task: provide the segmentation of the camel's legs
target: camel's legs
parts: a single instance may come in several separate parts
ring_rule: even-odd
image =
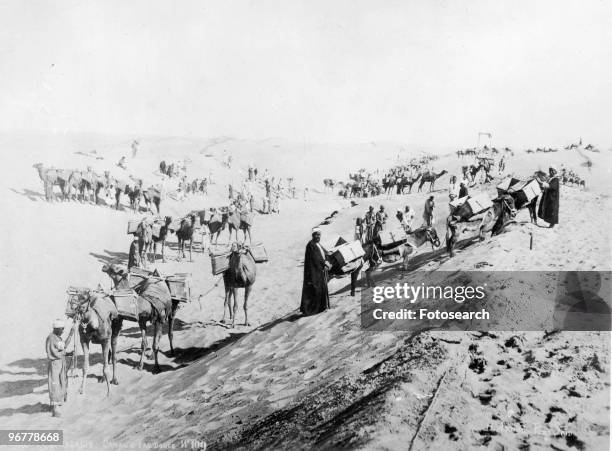
[[[143,361],[145,353],[147,348],[146,327],[146,321],[139,321],[139,325],[141,334],[141,352],[138,370],[142,370],[143,368]]]
[[[176,314],[177,309],[178,311],[179,302],[173,300],[172,303],[172,309],[168,319],[168,336],[170,347],[170,355],[174,357],[173,340],[173,326]]]
[[[159,343],[161,338],[162,330],[163,329],[161,320],[157,319],[154,324],[154,332],[152,350],[154,358],[154,373],[160,372],[160,369],[158,359]]]
[[[81,345],[83,352],[83,358],[84,356],[83,364],[82,381],[81,386],[79,392],[80,394],[84,394],[85,390],[85,386],[89,367],[89,341],[85,335],[79,330]]]
[[[116,365],[117,359],[116,355],[117,349],[117,340],[122,327],[122,319],[119,319],[112,323],[111,349],[112,371],[112,378],[110,382],[111,384],[118,385],[116,374]]]
[[[189,249],[190,259],[190,263],[192,260],[192,249],[193,239],[193,235],[190,239],[189,244]]]
[[[234,302],[233,305],[232,327],[233,328],[234,327],[237,314],[238,303],[237,298],[238,300],[238,288],[236,287],[232,287],[231,289]],[[231,304],[231,299],[230,301],[230,306]]]
[[[108,373],[108,361],[110,349],[110,339],[105,339],[102,343],[103,368],[102,373],[103,371],[103,381],[106,382],[107,390],[107,396],[111,395],[110,394],[110,387]]]
[[[252,286],[253,285],[247,284],[245,288],[245,294],[243,307],[245,315],[245,321],[244,325],[246,326],[250,326],[250,324],[248,321],[248,306],[247,304]]]

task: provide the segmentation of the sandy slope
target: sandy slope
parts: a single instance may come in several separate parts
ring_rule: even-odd
[[[582,441],[589,450],[606,442],[609,431],[605,420],[609,412],[609,334],[588,334],[498,333],[495,337],[464,334],[363,333],[359,327],[359,298],[348,296],[345,279],[331,282],[332,311],[307,319],[294,315],[300,298],[303,250],[311,228],[336,209],[340,213],[324,230],[324,239],[332,243],[339,235],[351,237],[353,220],[371,204],[384,203],[390,213],[411,203],[420,213],[426,193],[357,200],[359,206],[328,195],[313,193],[309,200],[284,200],[280,215],[256,217],[253,240],[265,243],[271,262],[258,266],[258,277],[249,306],[250,328],[227,329],[216,322],[222,315],[222,288],[211,274],[207,255],[197,252],[193,262],[170,262],[156,265],[164,272],[193,272],[196,293],[206,296],[179,311],[175,337],[177,355],[162,357],[163,374],[153,375],[149,363],[141,373],[133,369],[139,344],[135,326],[129,323],[120,340],[119,385],[106,400],[103,387],[90,378],[87,395],[78,396],[74,378],[63,418],[53,419],[48,414],[43,343],[52,319],[63,312],[67,284],[108,286],[108,279],[99,271],[103,262],[125,258],[129,243],[124,229],[130,213],[74,203],[48,204],[40,199],[41,187],[31,163],[40,161],[83,168],[91,158],[67,152],[92,148],[87,138],[41,142],[3,138],[2,146],[19,156],[1,182],[5,234],[12,238],[2,243],[2,284],[6,289],[0,328],[3,348],[0,373],[0,415],[6,427],[63,427],[67,439],[111,448],[107,440],[122,443],[153,441],[167,444],[194,439],[225,447],[364,446],[368,448],[405,448],[420,426],[415,448],[441,449],[500,443],[515,449],[525,443],[565,448]],[[550,230],[517,223],[508,233],[481,243],[466,243],[454,259],[428,251],[414,260],[414,268],[433,270],[474,269],[484,261],[491,270],[610,269],[609,218],[610,198],[605,189],[608,155],[594,155],[595,166],[587,178],[590,191],[563,188],[560,227]],[[159,159],[189,156],[194,176],[212,171],[217,182],[209,198],[196,197],[185,202],[165,201],[162,213],[179,214],[196,207],[222,204],[227,182],[238,176],[218,164],[226,148],[246,165],[249,143],[237,140],[142,139],[142,155],[130,164],[130,171],[154,181]],[[308,157],[288,158],[299,146],[275,140],[250,145],[258,151],[258,160],[281,176],[316,175],[316,180],[348,169],[318,169],[326,146],[312,147]],[[98,140],[95,147],[106,160],[94,160],[102,168],[112,169],[130,140]],[[552,156],[520,154],[509,161],[509,170],[524,175],[545,166]],[[386,166],[396,153],[392,145],[377,153],[364,146],[351,165]],[[439,235],[443,235],[446,194],[438,191],[436,221]],[[439,160],[435,166],[456,173],[462,162],[452,155]],[[578,169],[581,156],[563,151],[554,158]],[[521,315],[545,315],[534,302],[525,301]],[[422,425],[418,423],[443,375],[442,385]],[[401,275],[391,268],[377,278],[392,281]],[[482,374],[469,368],[476,359],[486,362]],[[93,359],[91,374],[100,375],[99,353]],[[535,249],[528,251],[528,235],[533,232]],[[340,161],[339,155],[326,149],[332,160]],[[160,344],[165,352],[169,347],[165,336]],[[445,176],[438,188],[447,186]],[[518,219],[527,220],[526,211]]]

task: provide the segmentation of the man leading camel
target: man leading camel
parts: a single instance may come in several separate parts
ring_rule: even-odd
[[[48,362],[48,385],[50,401],[52,408],[52,414],[55,418],[61,416],[59,408],[67,399],[67,390],[68,384],[66,362],[65,358],[66,350],[70,343],[73,333],[71,332],[65,342],[61,337],[64,330],[64,321],[60,319],[54,321],[53,326],[53,330],[46,339],[46,350]]]
[[[328,280],[328,272],[332,264],[326,261],[327,251],[320,245],[321,233],[321,229],[317,227],[312,230],[312,240],[308,242],[305,253],[304,264],[304,275],[300,311],[306,316],[308,316],[320,313],[330,308],[329,301],[329,296],[327,284]]]

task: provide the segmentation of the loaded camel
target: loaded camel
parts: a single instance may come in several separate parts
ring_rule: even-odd
[[[477,215],[477,219],[469,222],[468,218],[463,218],[453,213],[448,216],[446,222],[447,229],[446,234],[446,247],[450,257],[454,257],[454,248],[461,234],[470,231],[478,231],[477,237],[482,242],[485,238],[485,233],[490,232],[492,236],[502,233],[507,225],[514,222],[514,217],[516,212],[514,200],[510,195],[503,195],[493,200],[493,205],[483,212]],[[532,216],[532,222],[535,215],[535,205],[537,197],[527,206]],[[461,226],[462,230],[458,230]]]
[[[245,211],[240,213],[237,211],[233,211],[228,214],[229,242],[232,242],[232,232],[235,232],[235,240],[238,241],[237,234],[238,236],[238,230],[243,230],[243,244],[246,240],[247,233],[249,237],[249,242],[252,243],[251,233],[252,219],[252,215]]]
[[[67,199],[67,192],[66,192],[69,174],[64,171],[53,168],[46,168],[40,163],[35,163],[32,168],[37,169],[39,176],[43,183],[45,192],[45,197],[47,201],[53,201],[53,186],[57,185],[60,189],[62,199]]]
[[[147,268],[148,264],[147,251],[151,249],[153,240],[152,224],[145,219],[140,222],[134,235],[138,238],[138,245],[139,253],[138,255],[139,263],[143,268]]]
[[[165,263],[164,250],[165,246],[165,242],[168,234],[169,226],[172,221],[172,217],[166,216],[164,219],[164,223],[160,227],[157,236],[153,233],[152,236],[153,264],[155,264],[157,248],[157,244],[161,244],[161,252],[162,262]]]
[[[189,245],[190,261],[192,261],[192,251],[193,237],[195,229],[196,219],[196,214],[191,213],[188,217],[182,219],[180,225],[179,229],[175,231],[178,241],[177,260],[180,260],[182,253],[182,258],[185,258],[185,254],[184,249],[186,241],[189,241]]]
[[[224,291],[225,289],[224,312],[221,323],[225,323],[226,307],[229,312],[229,317],[232,322],[230,327],[234,328],[238,305],[238,288],[245,288],[243,309],[245,316],[245,326],[251,326],[248,321],[247,304],[252,287],[256,279],[256,264],[247,247],[234,243],[231,250],[229,268],[223,273]],[[232,296],[234,301],[232,307]]]
[[[113,301],[105,292],[87,292],[79,295],[78,299],[69,306],[76,322],[80,323],[79,332],[80,342],[84,357],[82,382],[78,393],[84,394],[89,366],[89,348],[90,342],[99,343],[102,348],[102,379],[106,384],[108,397],[110,393],[110,384],[118,384],[116,376],[116,353],[117,339],[122,326],[122,320]],[[108,370],[109,356],[113,369],[112,378],[109,382]]]
[[[422,176],[421,181],[419,185],[418,192],[421,192],[421,190],[424,184],[428,182],[430,183],[430,187],[429,192],[433,191],[434,187],[435,181],[442,176],[448,172],[446,170],[442,170],[441,172],[437,174],[434,172],[426,171]]]
[[[153,341],[152,350],[155,363],[154,372],[160,372],[158,357],[159,345],[164,325],[168,326],[168,338],[170,346],[170,355],[174,355],[173,340],[173,324],[180,302],[172,299],[166,281],[154,275],[140,282],[132,288],[128,282],[128,274],[114,265],[104,265],[102,271],[108,274],[112,281],[116,290],[122,290],[133,289],[138,295],[137,299],[138,323],[141,334],[141,354],[137,370],[142,370],[144,365],[144,355],[148,347],[146,334],[147,324],[152,322],[153,328]],[[120,323],[117,335],[121,329],[122,320],[136,321],[132,318],[119,316]],[[113,366],[117,359],[113,354]],[[114,376],[112,383],[118,383]]]

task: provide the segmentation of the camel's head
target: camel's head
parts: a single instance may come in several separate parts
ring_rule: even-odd
[[[165,225],[168,226],[170,225],[172,221],[172,217],[170,216],[166,216],[165,219]]]
[[[42,166],[42,163],[34,163],[32,167],[36,169],[38,169],[42,168],[43,164]]]

